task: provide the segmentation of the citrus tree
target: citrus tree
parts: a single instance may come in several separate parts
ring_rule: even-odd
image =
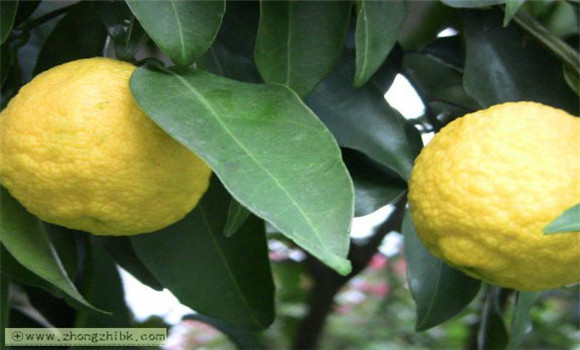
[[[580,159],[578,9],[578,1],[470,0],[412,1],[124,1],[1,1],[1,108],[0,124],[1,240],[1,319],[2,327],[129,327],[133,324],[124,297],[118,266],[155,290],[167,289],[197,313],[187,316],[218,327],[241,348],[263,348],[260,336],[276,319],[276,300],[291,297],[303,272],[311,282],[307,314],[289,326],[293,349],[316,348],[338,292],[367,266],[388,233],[403,232],[408,286],[398,286],[414,298],[417,333],[445,323],[477,301],[473,346],[482,349],[517,348],[529,329],[529,310],[546,289],[575,294],[580,276]],[[422,116],[407,120],[383,98],[397,76],[405,76],[425,107]],[[280,274],[269,254],[273,242],[306,252],[296,272]],[[394,209],[365,240],[350,239],[352,220],[389,205]],[[425,137],[434,134],[434,141],[422,152]]]

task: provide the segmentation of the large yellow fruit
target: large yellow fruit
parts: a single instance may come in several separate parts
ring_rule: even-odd
[[[136,67],[128,63],[105,58],[92,58],[74,61],[53,68],[39,75],[20,90],[0,115],[0,181],[17,200],[32,213],[48,222],[101,235],[130,235],[151,232],[165,227],[184,217],[196,204],[208,187],[211,171],[204,162],[150,121],[133,99],[129,85],[130,76]]]
[[[433,254],[469,275],[499,286],[529,291],[551,289],[580,281],[580,232],[545,235],[543,228],[567,209],[580,202],[580,119],[558,109],[532,102],[515,102],[498,105],[467,115],[452,122],[442,129],[422,151],[416,160],[409,184],[409,195],[411,215],[419,237]]]

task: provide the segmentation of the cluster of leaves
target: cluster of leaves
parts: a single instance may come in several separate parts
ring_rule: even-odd
[[[130,323],[116,266],[120,265],[153,289],[170,289],[184,304],[211,318],[233,334],[240,334],[240,327],[263,330],[274,320],[274,289],[268,257],[266,226],[278,236],[290,240],[330,268],[319,282],[336,273],[343,276],[336,288],[362,269],[389,228],[404,231],[410,288],[417,304],[417,330],[423,330],[444,322],[465,308],[479,291],[481,285],[430,255],[417,239],[408,216],[395,217],[365,246],[349,240],[352,217],[365,215],[392,202],[404,212],[406,185],[413,163],[422,146],[419,130],[435,131],[461,114],[505,101],[536,100],[578,114],[578,19],[566,17],[577,10],[578,2],[541,3],[499,0],[424,2],[388,1],[128,1],[83,1],[64,4],[38,1],[2,1],[1,23],[2,107],[31,77],[58,64],[81,58],[105,55],[140,64],[130,80],[134,98],[153,121],[208,163],[215,173],[208,193],[185,219],[159,232],[135,237],[95,237],[44,223],[29,213],[3,189],[1,198],[2,298],[18,293],[16,281],[31,295],[29,285],[47,290],[79,310],[65,320],[35,316],[41,325],[120,326]],[[426,109],[423,117],[407,122],[383,97],[398,74],[406,76],[420,96]],[[500,293],[491,288],[482,323],[482,348],[493,338],[495,346],[506,346],[509,340],[500,314],[495,307]],[[512,321],[510,347],[515,347],[526,329],[526,311],[538,294],[520,293]],[[438,32],[453,27],[457,35],[438,38]],[[30,299],[20,312],[31,316]],[[568,227],[576,207],[562,225]],[[3,321],[6,325],[7,308],[3,308]]]

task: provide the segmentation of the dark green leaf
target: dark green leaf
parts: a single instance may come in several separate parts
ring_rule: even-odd
[[[252,61],[241,55],[231,51],[218,39],[214,44],[207,52],[200,62],[199,67],[215,74],[228,78],[245,82],[251,82],[258,83],[262,82],[260,75]]]
[[[352,87],[352,78],[354,74],[354,64],[352,56],[342,58],[336,70],[310,95],[305,100],[308,105],[322,120],[332,132],[342,146],[360,151],[375,160],[391,169],[404,180],[408,179],[415,156],[410,147],[405,134],[405,120],[397,111],[389,106],[380,90],[373,84],[368,84],[359,89]]]
[[[152,1],[126,0],[128,5],[152,40],[178,65],[187,66],[191,64],[198,58],[204,55],[211,45],[218,33],[225,10],[225,0],[205,1],[180,1],[176,0],[162,1]]]
[[[387,58],[371,78],[371,82],[383,93],[387,92],[391,86],[396,77],[401,71],[403,60],[403,51],[400,45],[396,44],[389,54]]]
[[[223,235],[226,218],[231,197],[214,176],[210,187],[197,206],[185,219],[159,232],[131,237],[131,242],[137,254],[154,275],[167,288],[184,304],[203,314],[224,320],[239,326],[245,326],[253,328],[266,328],[274,319],[274,289],[269,264],[264,225],[262,221],[253,216],[249,218],[234,236],[228,238]]]
[[[61,292],[53,285],[44,279],[40,277],[25,267],[16,260],[12,256],[1,243],[0,245],[0,269],[3,274],[5,274],[21,284],[41,288],[53,294],[59,295]]]
[[[438,34],[443,30],[450,27],[455,27],[457,11],[439,1],[409,1],[409,7],[407,19],[400,34],[399,42],[406,49],[417,49],[422,47],[432,41],[436,39]]]
[[[577,96],[568,88],[562,74],[561,64],[535,40],[524,33],[516,26],[509,26],[503,29],[501,14],[493,11],[465,12],[463,19],[467,49],[464,82],[465,89],[472,96],[484,107],[510,101],[535,101],[566,110],[577,116],[579,107]]]
[[[73,60],[97,56],[101,56],[105,43],[107,35],[107,31],[99,17],[95,15],[93,5],[89,2],[80,2],[68,11],[67,13],[56,26],[41,48],[34,71],[35,75],[54,66]]]
[[[498,299],[500,294],[498,287],[490,287],[486,297],[478,335],[478,350],[504,350],[508,343],[508,334],[500,311]]]
[[[440,0],[448,6],[459,8],[471,8],[486,7],[505,3],[507,0]]]
[[[77,313],[77,317],[75,321],[75,327],[99,328],[130,327],[131,324],[129,310],[125,302],[123,285],[116,265],[107,254],[102,245],[94,243],[88,253],[88,258],[86,262],[86,267],[83,275],[82,288],[83,293],[92,304],[102,309],[110,312],[110,314],[95,313],[86,310],[82,310]]]
[[[278,83],[288,86],[302,96],[306,95],[319,84],[332,69],[339,58],[342,50],[349,21],[351,4],[347,1],[261,1],[260,20],[255,51],[255,61],[264,80],[271,83]]]
[[[356,56],[356,67],[354,85],[360,87],[366,83],[381,65],[397,41],[407,14],[407,4],[402,0],[388,1],[361,0],[357,3],[358,7],[355,38]]]
[[[50,224],[43,222],[45,229],[48,234],[49,239],[54,247],[57,254],[68,276],[74,281],[79,270],[81,258],[79,256],[79,252],[80,246],[83,242],[81,236],[87,234],[82,232],[73,230],[60,226]]]
[[[251,213],[246,209],[246,208],[233,198],[232,198],[229,206],[227,219],[226,224],[224,230],[224,234],[226,237],[230,237],[235,234],[244,223]]]
[[[37,308],[32,305],[24,288],[15,283],[9,283],[9,292],[8,290],[9,298],[9,307],[5,307],[10,314],[10,318],[13,319],[17,312],[20,313],[30,319],[34,323],[30,325],[34,327],[40,326],[48,328],[53,328],[55,327]],[[21,327],[24,325],[10,320],[12,326],[16,325]],[[4,313],[4,308],[2,308]]]
[[[417,315],[416,330],[420,331],[428,329],[446,321],[456,315],[466,307],[478,293],[480,286],[480,281],[467,276],[461,272],[450,267],[441,260],[433,256],[423,245],[417,236],[408,211],[403,219],[404,251],[407,261],[407,275],[409,286],[417,308]]]
[[[470,96],[466,92],[463,85],[463,75],[457,68],[446,62],[440,57],[435,56],[440,51],[438,48],[436,52],[414,53],[406,54],[404,58],[405,77],[410,80],[415,88],[419,90],[424,103],[429,104],[434,102],[455,105],[462,109],[475,110],[482,107]],[[447,51],[451,47],[447,45]]]
[[[404,193],[407,187],[405,182],[390,170],[374,161],[363,154],[353,150],[343,149],[343,158],[354,182],[355,194],[355,216],[363,216],[369,214],[390,203]]]
[[[4,246],[17,261],[29,270],[54,285],[82,305],[96,311],[100,311],[84,299],[66,273],[58,256],[41,222],[17,202],[5,189],[1,187],[0,225],[0,240]]]
[[[6,275],[0,272],[0,306],[1,304],[0,311],[0,329],[5,329],[9,326],[9,322],[10,310],[11,308],[9,304],[9,296],[10,278]],[[4,336],[4,332],[0,332],[0,344],[5,344]]]
[[[349,229],[353,212],[353,194],[352,183],[340,156],[340,151],[332,135],[292,91],[280,85],[247,84],[219,77],[203,71],[182,70],[179,74],[176,70],[161,72],[142,67],[134,72],[131,82],[131,88],[138,103],[149,116],[167,132],[205,160],[224,183],[232,195],[243,205],[257,215],[269,221],[282,232],[312,254],[341,273],[346,274],[350,271],[350,263],[346,259],[349,243]]]
[[[1,1],[0,22],[0,44],[4,43],[8,37],[11,31],[14,24],[19,3],[17,0],[10,1]]]
[[[16,15],[15,22],[14,24],[17,25],[28,19],[35,11],[41,3],[41,0],[26,0],[24,1],[19,1],[18,8]],[[6,1],[2,1],[3,3]]]
[[[160,291],[165,287],[157,280],[136,254],[128,236],[96,236],[93,238],[94,244],[102,246],[116,263],[131,274],[142,283],[150,287],[155,290]]]
[[[515,15],[519,9],[524,3],[527,0],[506,0],[505,3],[505,13],[503,23],[503,27],[507,27],[512,19]]]
[[[510,339],[506,350],[516,350],[526,335],[531,330],[530,309],[541,295],[541,292],[517,292],[517,297],[511,320],[510,335]]]
[[[241,350],[266,350],[265,346],[260,341],[256,335],[249,329],[233,325],[221,320],[213,318],[200,314],[190,314],[183,317],[184,320],[195,320],[212,326],[216,328],[226,335]]]
[[[573,206],[565,211],[544,228],[544,234],[550,234],[566,232],[575,232],[580,231],[580,203]]]
[[[140,24],[132,13],[125,2],[116,0],[100,0],[91,2],[105,25],[114,45],[116,57],[122,60],[126,60],[131,61],[147,38],[147,36]]]
[[[260,1],[249,1],[229,0],[226,5],[227,9],[218,35],[217,40],[221,43],[231,52],[242,56],[253,62],[254,56],[255,44],[258,28],[260,13]]]

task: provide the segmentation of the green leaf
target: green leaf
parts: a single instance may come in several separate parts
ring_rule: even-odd
[[[423,245],[416,233],[408,211],[404,217],[402,230],[404,235],[404,253],[407,259],[407,276],[411,292],[417,308],[417,314],[416,331],[422,331],[428,329],[448,320],[456,315],[466,307],[478,293],[481,282],[468,276],[457,270],[450,267],[441,260],[433,256]]]
[[[356,68],[354,81],[354,85],[357,87],[364,85],[378,69],[394,46],[405,21],[408,7],[404,1],[389,1],[359,0],[355,35],[356,59]]]
[[[553,55],[542,47],[537,41],[525,34],[517,26],[502,27],[501,13],[490,11],[464,12],[463,20],[467,47],[464,80],[465,90],[472,96],[484,107],[510,101],[535,101],[566,110],[574,115],[578,114],[578,98],[567,86],[562,74],[561,65]]]
[[[441,0],[444,4],[451,7],[460,8],[474,8],[485,7],[502,4],[509,0]]]
[[[478,336],[478,349],[483,350],[496,350],[505,349],[508,343],[508,334],[500,311],[499,304],[500,289],[497,287],[489,287],[484,306]]]
[[[101,1],[92,1],[93,6],[105,25],[114,45],[116,57],[122,60],[133,61],[135,55],[147,39],[147,35],[125,2],[121,1]]]
[[[107,36],[107,31],[99,17],[95,15],[94,8],[90,2],[80,2],[74,5],[58,23],[44,43],[38,55],[37,61],[34,71],[35,75],[54,66],[73,60],[97,56],[102,56],[103,50]]]
[[[92,239],[95,245],[103,246],[103,247],[109,255],[117,264],[128,272],[141,282],[155,290],[160,291],[165,287],[157,280],[136,254],[128,236],[96,236]]]
[[[78,311],[75,323],[75,327],[86,328],[98,328],[131,327],[130,312],[125,302],[123,284],[117,266],[105,251],[103,246],[99,244],[93,244],[88,251],[82,283],[82,289],[83,293],[90,302],[99,308],[110,311],[110,314],[95,313],[85,310]]]
[[[230,324],[221,320],[209,317],[198,313],[199,314],[190,314],[183,317],[184,320],[195,320],[212,326],[224,333],[240,350],[265,350],[266,348],[260,341],[256,334],[254,334],[251,330]]]
[[[218,33],[225,10],[225,0],[203,1],[180,1],[176,0],[158,1],[125,0],[142,26],[155,43],[178,65],[187,66],[191,64],[198,58],[204,55],[211,45]]]
[[[43,289],[48,292],[54,294],[61,294],[60,290],[52,284],[31,271],[18,262],[4,246],[5,245],[0,244],[0,271],[4,274],[10,277],[15,281],[19,282],[20,284],[37,287]]]
[[[205,160],[222,181],[231,194],[244,206],[269,222],[299,245],[342,274],[350,272],[350,264],[346,257],[349,245],[349,230],[353,214],[353,192],[351,180],[341,159],[340,151],[332,135],[292,91],[280,85],[247,84],[227,79],[202,71],[181,70],[156,71],[142,67],[136,70],[131,81],[131,88],[139,106],[163,129]]]
[[[505,5],[505,13],[503,23],[503,27],[507,27],[519,9],[524,3],[527,0],[506,0]]]
[[[316,87],[332,69],[339,58],[342,51],[349,19],[351,3],[347,1],[261,1],[260,19],[255,50],[255,61],[262,76],[266,82],[283,84],[291,88],[301,96],[305,96]]]
[[[565,211],[544,228],[544,234],[550,234],[568,232],[575,232],[580,231],[580,203],[573,206]]]
[[[4,43],[8,37],[11,31],[14,24],[19,3],[17,0],[11,1],[1,1],[0,22],[0,44]]]
[[[407,140],[405,132],[405,119],[394,109],[389,106],[380,90],[374,84],[370,83],[358,89],[352,86],[352,78],[354,74],[354,59],[350,56],[342,58],[335,71],[310,95],[305,100],[309,107],[317,114],[336,137],[341,146],[354,149],[363,153],[380,163],[388,167],[404,180],[408,179],[415,156]]]
[[[510,339],[506,349],[509,350],[515,350],[520,345],[527,333],[529,333],[531,329],[531,324],[529,312],[531,308],[541,295],[541,292],[517,292],[516,304],[513,311],[510,330]]]
[[[203,314],[224,320],[236,325],[260,329],[265,328],[274,320],[274,289],[269,264],[264,222],[253,216],[248,218],[237,234],[229,238],[223,236],[224,225],[231,197],[214,176],[209,189],[194,210],[179,222],[159,232],[131,237],[131,242],[137,254],[158,280],[176,296],[182,303]]]
[[[82,305],[95,311],[101,311],[85,300],[68,276],[41,222],[23,207],[2,187],[0,191],[0,240],[4,246],[10,253],[12,257],[26,268],[55,286]]]
[[[42,222],[50,240],[68,276],[74,281],[79,271],[81,258],[79,253],[79,249],[84,242],[82,238],[86,238],[86,233],[69,229],[64,227]]]
[[[231,52],[242,56],[253,62],[255,45],[260,17],[260,1],[238,1],[234,0],[227,2],[227,10],[224,16],[222,24],[219,31],[217,40],[225,46]]]
[[[348,149],[343,149],[343,158],[354,182],[355,194],[355,217],[363,216],[371,213],[390,203],[395,199],[402,195],[406,190],[406,183],[390,170],[374,161],[360,152]]]
[[[234,235],[249,217],[250,213],[246,208],[233,198],[232,198],[229,206],[226,224],[224,230],[224,234],[226,237],[230,237]]]
[[[210,72],[220,76],[240,81],[258,83],[262,82],[260,75],[252,61],[241,55],[234,53],[224,45],[218,39],[214,44],[207,52],[205,56],[199,61],[199,67]]]

